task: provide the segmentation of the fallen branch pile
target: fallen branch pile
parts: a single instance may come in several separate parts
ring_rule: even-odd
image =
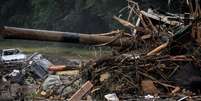
[[[193,16],[195,15],[191,14],[189,18],[183,18],[179,16],[161,15],[154,11],[150,9],[146,12],[141,10],[136,2],[128,0],[129,15],[127,20],[122,19],[118,17],[114,16],[114,19],[127,28],[129,28],[128,37],[133,41],[133,45],[129,47],[123,47],[118,49],[118,52],[114,52],[114,54],[110,56],[104,56],[97,59],[86,64],[82,71],[82,78],[85,80],[90,80],[94,83],[94,88],[91,93],[97,98],[103,99],[104,95],[110,93],[116,93],[120,99],[137,98],[133,95],[145,95],[150,94],[154,96],[164,96],[168,97],[179,96],[192,96],[199,93],[200,89],[199,84],[201,84],[200,61],[201,57],[200,52],[200,46],[199,42],[200,38],[200,15]],[[137,17],[136,24],[132,24],[130,20],[132,16]],[[121,38],[126,32],[122,31],[121,34],[116,34],[117,38]],[[181,19],[179,20],[173,20],[175,19]],[[106,44],[113,43],[111,42]],[[186,25],[186,21],[188,22]]]

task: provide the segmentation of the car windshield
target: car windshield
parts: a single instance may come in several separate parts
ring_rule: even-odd
[[[5,52],[4,50],[4,55],[13,55],[19,53],[19,50],[6,50]]]

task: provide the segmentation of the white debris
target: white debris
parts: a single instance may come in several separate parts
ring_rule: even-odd
[[[19,75],[20,71],[18,70],[13,70],[13,72],[8,75],[11,76],[17,76],[18,73]]]
[[[151,99],[156,98],[154,96],[147,94],[149,95],[144,96],[145,99]]]
[[[119,99],[115,93],[111,93],[113,94],[108,94],[104,96],[107,100],[108,101],[119,101]]]
[[[176,101],[182,101],[188,98],[188,96],[184,96],[186,97],[183,97]]]
[[[155,99],[161,98],[158,96],[154,96],[149,94],[145,96],[144,95],[144,99],[149,100],[153,99],[153,101],[155,101]]]

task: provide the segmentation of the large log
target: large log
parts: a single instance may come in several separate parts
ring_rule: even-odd
[[[133,44],[133,40],[132,40],[128,37],[123,37],[117,38],[114,36],[107,36],[103,34],[100,35],[96,34],[86,34],[67,32],[54,31],[42,30],[32,29],[20,28],[4,26],[3,28],[0,28],[0,36],[1,36],[5,39],[19,39],[32,40],[49,41],[62,42],[77,43],[95,45],[101,45],[99,44],[110,43],[105,45],[112,46],[120,46],[125,47],[130,46]]]

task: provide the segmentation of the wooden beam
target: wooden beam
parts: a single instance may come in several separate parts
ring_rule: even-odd
[[[141,11],[141,13],[145,16],[156,20],[161,21],[168,24],[173,25],[180,25],[183,23],[176,21],[171,21],[168,19],[172,17],[171,16],[167,16],[154,13],[155,12],[150,13],[144,12],[146,11]]]
[[[147,52],[147,56],[155,55],[156,53],[160,52],[160,51],[168,46],[168,42],[167,42],[163,44],[154,49],[148,53]]]
[[[90,91],[93,86],[93,84],[89,81],[88,81],[83,85],[82,86],[68,101],[80,101],[83,96],[88,92]]]

